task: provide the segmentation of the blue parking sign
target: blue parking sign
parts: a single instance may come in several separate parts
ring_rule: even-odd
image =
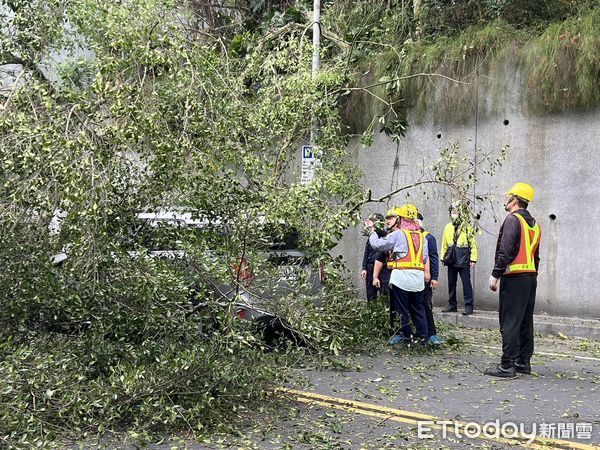
[[[302,148],[303,159],[313,159],[314,157],[313,150],[312,152],[312,147],[309,145],[303,145]]]

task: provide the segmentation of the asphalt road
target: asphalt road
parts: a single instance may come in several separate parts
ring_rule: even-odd
[[[216,433],[202,442],[192,442],[180,439],[149,448],[179,448],[334,449],[376,449],[380,448],[447,449],[481,448],[494,449],[517,448],[559,448],[600,449],[600,341],[537,336],[532,375],[521,375],[514,379],[500,379],[482,375],[483,370],[496,364],[500,356],[498,331],[457,328],[442,325],[447,344],[433,350],[426,351],[389,346],[375,341],[372,353],[342,357],[329,367],[305,367],[296,370],[293,378],[278,391],[279,395],[261,411],[240,414],[237,435]]]
[[[375,342],[372,355],[359,355],[347,358],[334,368],[309,367],[299,370],[285,395],[293,404],[279,407],[279,413],[261,419],[242,434],[240,445],[246,448],[456,448],[600,448],[600,342],[538,335],[531,375],[521,375],[515,379],[499,379],[482,375],[483,370],[498,363],[500,338],[497,330],[477,330],[446,327],[445,335],[460,344],[423,352],[399,347],[388,347]],[[226,439],[222,444],[237,446]]]

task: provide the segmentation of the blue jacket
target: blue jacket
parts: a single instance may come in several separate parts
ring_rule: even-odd
[[[437,243],[435,238],[430,232],[426,236],[430,261],[430,271],[432,280],[439,280],[439,266],[440,262],[437,247]]]

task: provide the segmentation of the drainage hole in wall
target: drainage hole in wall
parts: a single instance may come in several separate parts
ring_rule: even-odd
[[[505,126],[509,125],[509,120],[507,119],[506,118],[503,122],[503,123]]]
[[[550,214],[549,217],[551,220],[555,220],[556,219],[556,215],[554,214]]]
[[[441,139],[442,135],[441,133],[438,133],[437,136],[438,139]]]

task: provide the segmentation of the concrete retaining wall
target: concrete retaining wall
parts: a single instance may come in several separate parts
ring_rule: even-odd
[[[493,177],[482,175],[476,189],[477,193],[495,192],[499,194],[495,209],[482,210],[481,225],[483,230],[478,240],[480,252],[479,261],[473,275],[476,309],[497,309],[497,295],[488,289],[487,281],[491,273],[497,233],[504,215],[501,196],[515,181],[529,182],[536,191],[536,197],[529,209],[542,226],[541,261],[536,312],[554,315],[600,319],[600,286],[598,282],[600,249],[600,111],[578,112],[540,117],[526,115],[516,106],[507,108],[500,116],[475,118],[466,125],[422,123],[410,125],[407,136],[397,145],[384,135],[377,135],[372,148],[365,148],[352,141],[350,147],[352,156],[364,171],[364,187],[373,190],[373,197],[381,196],[422,176],[422,169],[438,158],[440,147],[456,141],[466,157],[473,158],[476,146],[485,151],[510,145],[506,161]],[[448,209],[451,199],[449,192],[440,186],[410,191],[410,200],[423,211],[426,225],[440,241],[443,228],[448,221]],[[359,274],[365,239],[358,228],[347,229],[336,250],[345,260],[356,286],[362,286]],[[386,204],[367,204],[362,210],[363,218],[371,212],[385,212],[390,205],[402,204],[407,198],[403,192]],[[441,277],[442,288],[433,296],[435,304],[442,307],[447,301],[446,273],[443,269]]]

